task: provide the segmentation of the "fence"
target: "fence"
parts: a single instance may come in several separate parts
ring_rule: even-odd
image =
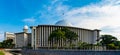
[[[48,49],[50,50],[46,49],[43,49],[39,50],[24,50],[22,51],[22,55],[120,55],[120,51],[118,50],[109,50],[101,51],[87,50],[55,50],[51,49],[53,50]]]

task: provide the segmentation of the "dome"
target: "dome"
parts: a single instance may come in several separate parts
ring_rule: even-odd
[[[65,20],[61,20],[57,22],[56,21],[55,25],[64,26],[71,26],[73,25],[69,22]]]
[[[28,29],[28,26],[26,25],[25,24],[24,29]]]

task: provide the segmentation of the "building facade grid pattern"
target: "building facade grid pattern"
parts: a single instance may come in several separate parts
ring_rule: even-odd
[[[37,41],[37,48],[41,48],[41,47],[46,48],[46,47],[54,47],[54,44],[53,44],[54,42],[50,42],[48,41],[48,38],[52,32],[53,31],[57,29],[62,29],[62,28],[69,28],[71,31],[75,32],[76,34],[78,34],[78,39],[74,42],[77,43],[81,41],[81,42],[86,42],[92,44],[95,42],[96,39],[99,35],[98,35],[99,31],[96,31],[96,30],[87,30],[87,29],[82,29],[82,28],[66,27],[66,26],[39,25],[39,26],[36,26],[37,28],[36,28],[36,33],[38,34],[36,35],[36,41]],[[59,44],[59,47],[63,47],[64,46],[64,42],[62,40],[61,41],[59,41],[58,45]],[[96,32],[98,32],[96,33]],[[95,36],[95,35],[97,35]],[[32,33],[33,33],[33,32]],[[97,36],[97,37],[96,36]],[[35,38],[35,37],[34,38]]]

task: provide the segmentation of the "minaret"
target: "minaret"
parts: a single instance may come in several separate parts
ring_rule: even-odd
[[[27,33],[28,33],[28,26],[26,24],[23,29],[24,32]]]

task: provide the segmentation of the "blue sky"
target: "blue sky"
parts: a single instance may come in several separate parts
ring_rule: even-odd
[[[72,23],[73,25],[73,26],[85,28],[92,29],[99,29],[104,30],[100,33],[103,34],[111,34],[118,37],[120,32],[120,14],[119,9],[120,11],[120,0],[112,0],[114,1],[108,0],[0,0],[0,40],[1,42],[4,38],[4,32],[21,32],[24,25],[33,26],[33,25],[48,24],[53,24],[58,21],[64,19]],[[61,14],[65,13],[64,14],[64,15]]]

